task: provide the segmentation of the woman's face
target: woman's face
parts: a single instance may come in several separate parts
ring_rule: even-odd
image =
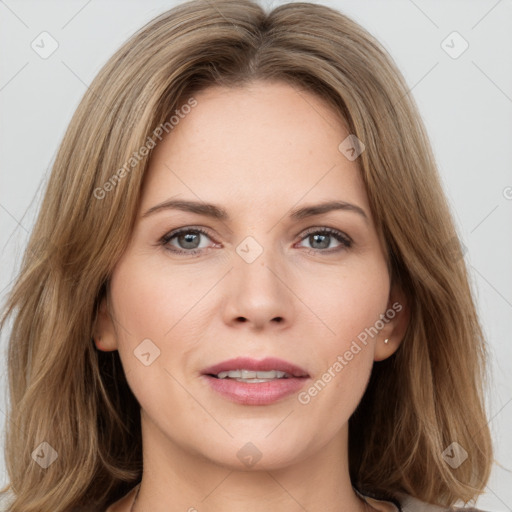
[[[282,83],[255,82],[247,88],[211,88],[195,96],[197,103],[155,148],[144,184],[139,215],[128,249],[116,266],[110,282],[110,315],[102,313],[99,324],[102,350],[118,350],[130,387],[141,405],[144,442],[157,444],[162,453],[187,454],[230,467],[249,468],[260,460],[265,468],[284,467],[330,447],[343,448],[348,421],[364,393],[374,360],[385,359],[397,349],[404,328],[399,297],[391,288],[384,252],[371,217],[367,194],[351,151],[338,149],[348,135],[341,121],[320,98]],[[250,374],[218,373],[241,369],[286,372]],[[307,209],[338,201],[342,207],[316,212]],[[241,375],[264,382],[237,381]],[[266,357],[280,360],[257,366]],[[251,360],[228,363],[237,357]]]

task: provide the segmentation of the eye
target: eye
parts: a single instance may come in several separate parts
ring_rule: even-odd
[[[211,238],[207,232],[200,228],[194,228],[188,227],[187,228],[183,228],[171,232],[163,236],[160,240],[160,244],[167,250],[174,253],[179,254],[193,255],[201,252],[209,246],[201,246],[200,241],[201,237]],[[178,247],[170,242],[175,241]]]
[[[345,234],[337,230],[330,228],[312,228],[306,232],[301,240],[308,240],[312,246],[309,251],[316,252],[337,252],[344,249],[350,248],[352,245],[352,240]],[[329,250],[323,250],[328,248],[333,239],[337,240],[340,244],[338,246]]]
[[[211,239],[209,233],[203,229],[198,227],[184,227],[170,232],[164,235],[159,241],[159,245],[161,245],[170,252],[181,255],[194,255],[199,254],[213,246],[206,244],[201,246],[201,237]],[[325,227],[323,228],[312,228],[303,235],[301,240],[308,240],[313,246],[304,248],[313,253],[324,252],[331,253],[352,247],[352,240],[346,234],[334,229]],[[333,248],[329,248],[333,239],[337,241],[339,245]],[[213,245],[219,246],[218,243]]]

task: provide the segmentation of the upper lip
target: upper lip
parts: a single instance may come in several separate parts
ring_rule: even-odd
[[[281,359],[270,357],[259,360],[247,357],[239,357],[224,361],[204,369],[201,373],[205,375],[216,375],[221,372],[226,371],[239,370],[244,369],[254,371],[271,371],[273,370],[286,372],[287,373],[294,377],[309,377],[309,374],[302,368],[292,363]]]

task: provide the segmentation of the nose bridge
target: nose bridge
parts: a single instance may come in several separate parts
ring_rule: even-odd
[[[278,250],[263,246],[254,237],[247,237],[237,247],[234,256],[234,267],[231,273],[228,289],[228,296],[227,321],[248,321],[259,327],[273,320],[277,322],[290,321],[293,307],[290,292],[285,284],[287,275],[286,266],[282,261],[283,256]]]

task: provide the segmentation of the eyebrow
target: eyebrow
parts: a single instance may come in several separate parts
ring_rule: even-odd
[[[146,217],[154,213],[164,210],[175,209],[205,216],[224,221],[230,221],[229,215],[225,209],[215,204],[185,200],[167,200],[148,209],[141,217]],[[292,210],[289,217],[294,220],[300,220],[310,217],[327,213],[331,211],[340,210],[354,212],[358,214],[368,221],[368,216],[362,208],[356,205],[343,201],[336,200],[303,207]]]

